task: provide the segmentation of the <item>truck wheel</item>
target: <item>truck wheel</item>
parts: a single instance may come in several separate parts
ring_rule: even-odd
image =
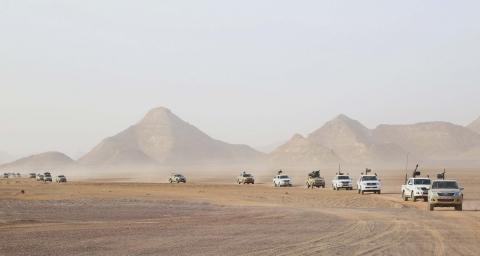
[[[250,184],[254,184],[255,182],[254,181]]]
[[[429,209],[430,211],[434,211],[434,205],[430,204],[429,205]]]
[[[376,193],[381,194],[381,191],[380,190]]]
[[[417,199],[414,195],[413,191],[412,190],[411,197],[413,202],[416,202],[417,200]]]
[[[325,185],[323,185],[322,188],[325,188]]]
[[[455,210],[458,211],[462,211],[462,205],[457,205],[456,207],[455,205]]]
[[[424,202],[428,202],[428,198],[424,198],[426,197],[423,198]]]
[[[357,189],[359,195],[361,192],[361,190],[359,189]]]
[[[362,189],[361,192],[362,196],[364,193],[364,191]]]
[[[408,198],[406,196],[404,191],[402,191],[402,197],[404,201],[408,201]]]

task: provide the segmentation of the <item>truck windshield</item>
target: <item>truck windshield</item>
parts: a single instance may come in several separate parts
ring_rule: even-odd
[[[434,182],[432,186],[432,189],[458,189],[458,185],[457,182],[453,181],[437,181],[439,182]]]
[[[415,185],[429,185],[431,184],[431,180],[429,179],[415,179],[414,182]]]
[[[288,179],[290,178],[286,175],[283,175],[278,177],[281,179]]]
[[[375,176],[364,176],[362,180],[367,181],[377,181],[377,177]]]
[[[338,180],[348,180],[351,178],[348,176],[338,176]]]
[[[251,177],[251,174],[243,174],[243,177]]]

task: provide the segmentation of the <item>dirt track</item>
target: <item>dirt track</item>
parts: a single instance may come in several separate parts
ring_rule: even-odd
[[[466,191],[476,192],[466,196],[465,212],[456,212],[446,208],[432,213],[425,210],[427,204],[400,201],[396,185],[385,189],[382,195],[358,195],[355,191],[307,190],[301,187],[287,188],[273,188],[266,184],[250,185],[203,184],[197,183],[183,185],[136,183],[94,183],[44,184],[24,179],[2,181],[0,188],[0,255],[217,255],[477,255],[480,248],[480,215],[478,211],[477,191],[466,186]],[[19,192],[25,188],[25,195]]]

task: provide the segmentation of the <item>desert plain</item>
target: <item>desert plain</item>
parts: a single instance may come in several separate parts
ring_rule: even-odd
[[[447,177],[457,179],[465,191],[464,211],[459,212],[449,208],[438,208],[433,212],[427,211],[427,202],[402,201],[399,190],[404,178],[404,171],[390,171],[381,173],[383,188],[381,195],[371,194],[360,195],[355,191],[333,191],[329,186],[334,173],[326,173],[327,189],[305,189],[303,175],[294,175],[295,186],[291,188],[273,188],[270,175],[258,175],[256,185],[239,185],[234,183],[234,176],[213,179],[206,177],[192,177],[187,184],[167,184],[165,179],[159,177],[141,180],[105,178],[101,179],[77,179],[64,184],[38,182],[28,178],[2,179],[0,183],[0,255],[477,255],[480,250],[480,178],[475,169],[450,170]]]

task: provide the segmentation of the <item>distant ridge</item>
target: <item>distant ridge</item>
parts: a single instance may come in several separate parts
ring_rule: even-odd
[[[341,160],[332,150],[311,141],[298,134],[296,134],[287,142],[278,148],[270,154],[270,165],[275,165],[275,168],[297,167],[301,166],[307,168],[314,168],[320,166],[336,166]]]
[[[443,159],[454,158],[458,154],[469,150],[480,144],[480,135],[464,127],[446,122],[426,122],[410,125],[379,125],[374,131],[374,136],[377,141],[392,143],[400,146],[409,152],[425,159]]]
[[[75,166],[75,161],[63,153],[52,151],[29,156],[22,158],[10,163],[0,165],[0,170],[15,171],[21,172],[22,171],[52,170],[59,169],[71,168]]]
[[[374,129],[369,129],[359,122],[343,114],[338,116],[310,134],[307,138],[293,137],[300,142],[295,143],[291,141],[275,150],[270,156],[270,160],[280,164],[284,163],[283,159],[288,159],[300,166],[314,162],[323,156],[327,151],[338,157],[339,163],[358,166],[365,165],[373,165],[391,167],[404,166],[407,153],[412,161],[421,161],[425,163],[439,163],[465,165],[473,164],[478,165],[480,156],[480,134],[472,131],[480,121],[472,123],[468,128],[446,122],[429,122],[406,125],[380,125]],[[331,165],[332,157],[328,160],[325,159],[318,164]],[[316,153],[312,148],[320,148],[324,150]]]
[[[465,127],[446,122],[430,122],[402,125],[380,125],[373,129],[368,128],[358,121],[343,114],[332,119],[305,137],[296,133],[285,143],[279,146],[269,154],[261,153],[246,145],[229,144],[212,138],[194,126],[184,121],[163,106],[149,111],[140,121],[115,135],[104,139],[76,162],[61,152],[48,152],[27,157],[0,166],[0,170],[22,171],[44,169],[70,169],[81,170],[93,168],[94,173],[110,170],[116,172],[123,166],[126,174],[133,174],[142,167],[157,171],[160,167],[169,170],[186,167],[191,170],[206,169],[242,169],[260,166],[267,169],[278,168],[290,168],[313,169],[342,165],[358,167],[374,166],[378,167],[403,168],[408,154],[411,162],[421,162],[426,165],[464,167],[480,167],[480,134],[478,130],[480,118]]]

